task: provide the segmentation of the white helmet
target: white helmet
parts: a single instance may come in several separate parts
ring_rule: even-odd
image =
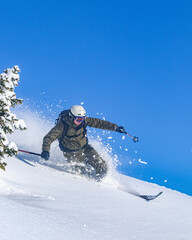
[[[86,112],[84,108],[80,105],[73,105],[70,109],[71,112],[74,117],[79,117],[77,116],[81,117],[85,117],[86,116]]]

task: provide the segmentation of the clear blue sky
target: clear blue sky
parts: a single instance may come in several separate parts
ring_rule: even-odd
[[[39,0],[27,1],[22,0],[18,1],[1,1],[0,27],[1,33],[0,44],[1,56],[0,61],[1,71],[16,64],[22,69],[20,87],[16,91],[19,98],[42,101],[42,93],[45,92],[43,101],[49,103],[67,99],[66,107],[83,102],[90,116],[96,116],[97,112],[104,114],[107,120],[122,125],[132,134],[140,137],[140,141],[137,145],[127,138],[122,142],[120,134],[113,135],[116,140],[114,147],[119,155],[122,162],[121,171],[131,176],[150,181],[150,177],[154,177],[152,181],[192,195],[192,103],[191,96],[192,82],[192,5],[191,1],[136,1],[100,1],[76,0],[72,1],[56,0],[52,1],[48,0],[44,1]],[[136,157],[148,162],[147,166],[137,163],[129,165],[129,159]],[[118,149],[121,144],[129,149],[128,153]],[[139,151],[136,156],[135,150]]]

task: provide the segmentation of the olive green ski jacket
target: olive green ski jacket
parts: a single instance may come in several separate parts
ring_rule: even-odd
[[[116,131],[117,125],[113,123],[111,123],[107,121],[96,118],[86,117],[84,122],[81,124],[79,126],[69,120],[68,115],[64,117],[64,120],[66,124],[63,123],[63,121],[59,121],[43,139],[43,143],[42,148],[43,151],[50,151],[50,147],[52,142],[56,140],[61,140],[60,143],[64,148],[69,150],[70,151],[77,150],[83,148],[87,143],[87,137],[85,133],[85,129],[87,126],[95,128],[103,129],[112,131]],[[67,123],[67,131],[64,137],[63,138],[62,134]]]

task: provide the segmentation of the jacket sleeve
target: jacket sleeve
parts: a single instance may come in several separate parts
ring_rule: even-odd
[[[51,143],[57,139],[59,139],[62,135],[64,128],[64,124],[60,121],[56,126],[51,129],[51,130],[43,139],[42,151],[50,151],[50,149]]]
[[[117,126],[118,125],[107,121],[96,118],[94,118],[86,117],[85,122],[86,125],[90,127],[102,129],[113,131],[116,131]]]

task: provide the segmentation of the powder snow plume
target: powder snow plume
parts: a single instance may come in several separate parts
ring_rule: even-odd
[[[20,132],[15,132],[14,134],[10,135],[10,139],[15,142],[18,148],[19,149],[31,152],[41,153],[43,138],[51,129],[55,125],[54,121],[47,118],[40,112],[32,110],[28,107],[22,109],[18,107],[15,111],[18,116],[26,122],[27,130]],[[91,129],[88,130],[89,143],[93,146],[103,159],[107,162],[109,170],[107,178],[105,180],[107,184],[107,182],[116,184],[116,170],[115,168],[117,164],[118,160],[117,156],[112,154],[110,146],[102,142],[98,134],[96,139],[91,133]],[[50,160],[46,162],[42,159],[40,157],[28,154],[19,153],[19,158],[21,155],[23,159],[39,162],[39,163],[51,166],[61,170],[66,168],[67,162],[59,148],[58,141],[54,141],[51,146],[50,156]],[[58,117],[56,115],[55,119]]]

